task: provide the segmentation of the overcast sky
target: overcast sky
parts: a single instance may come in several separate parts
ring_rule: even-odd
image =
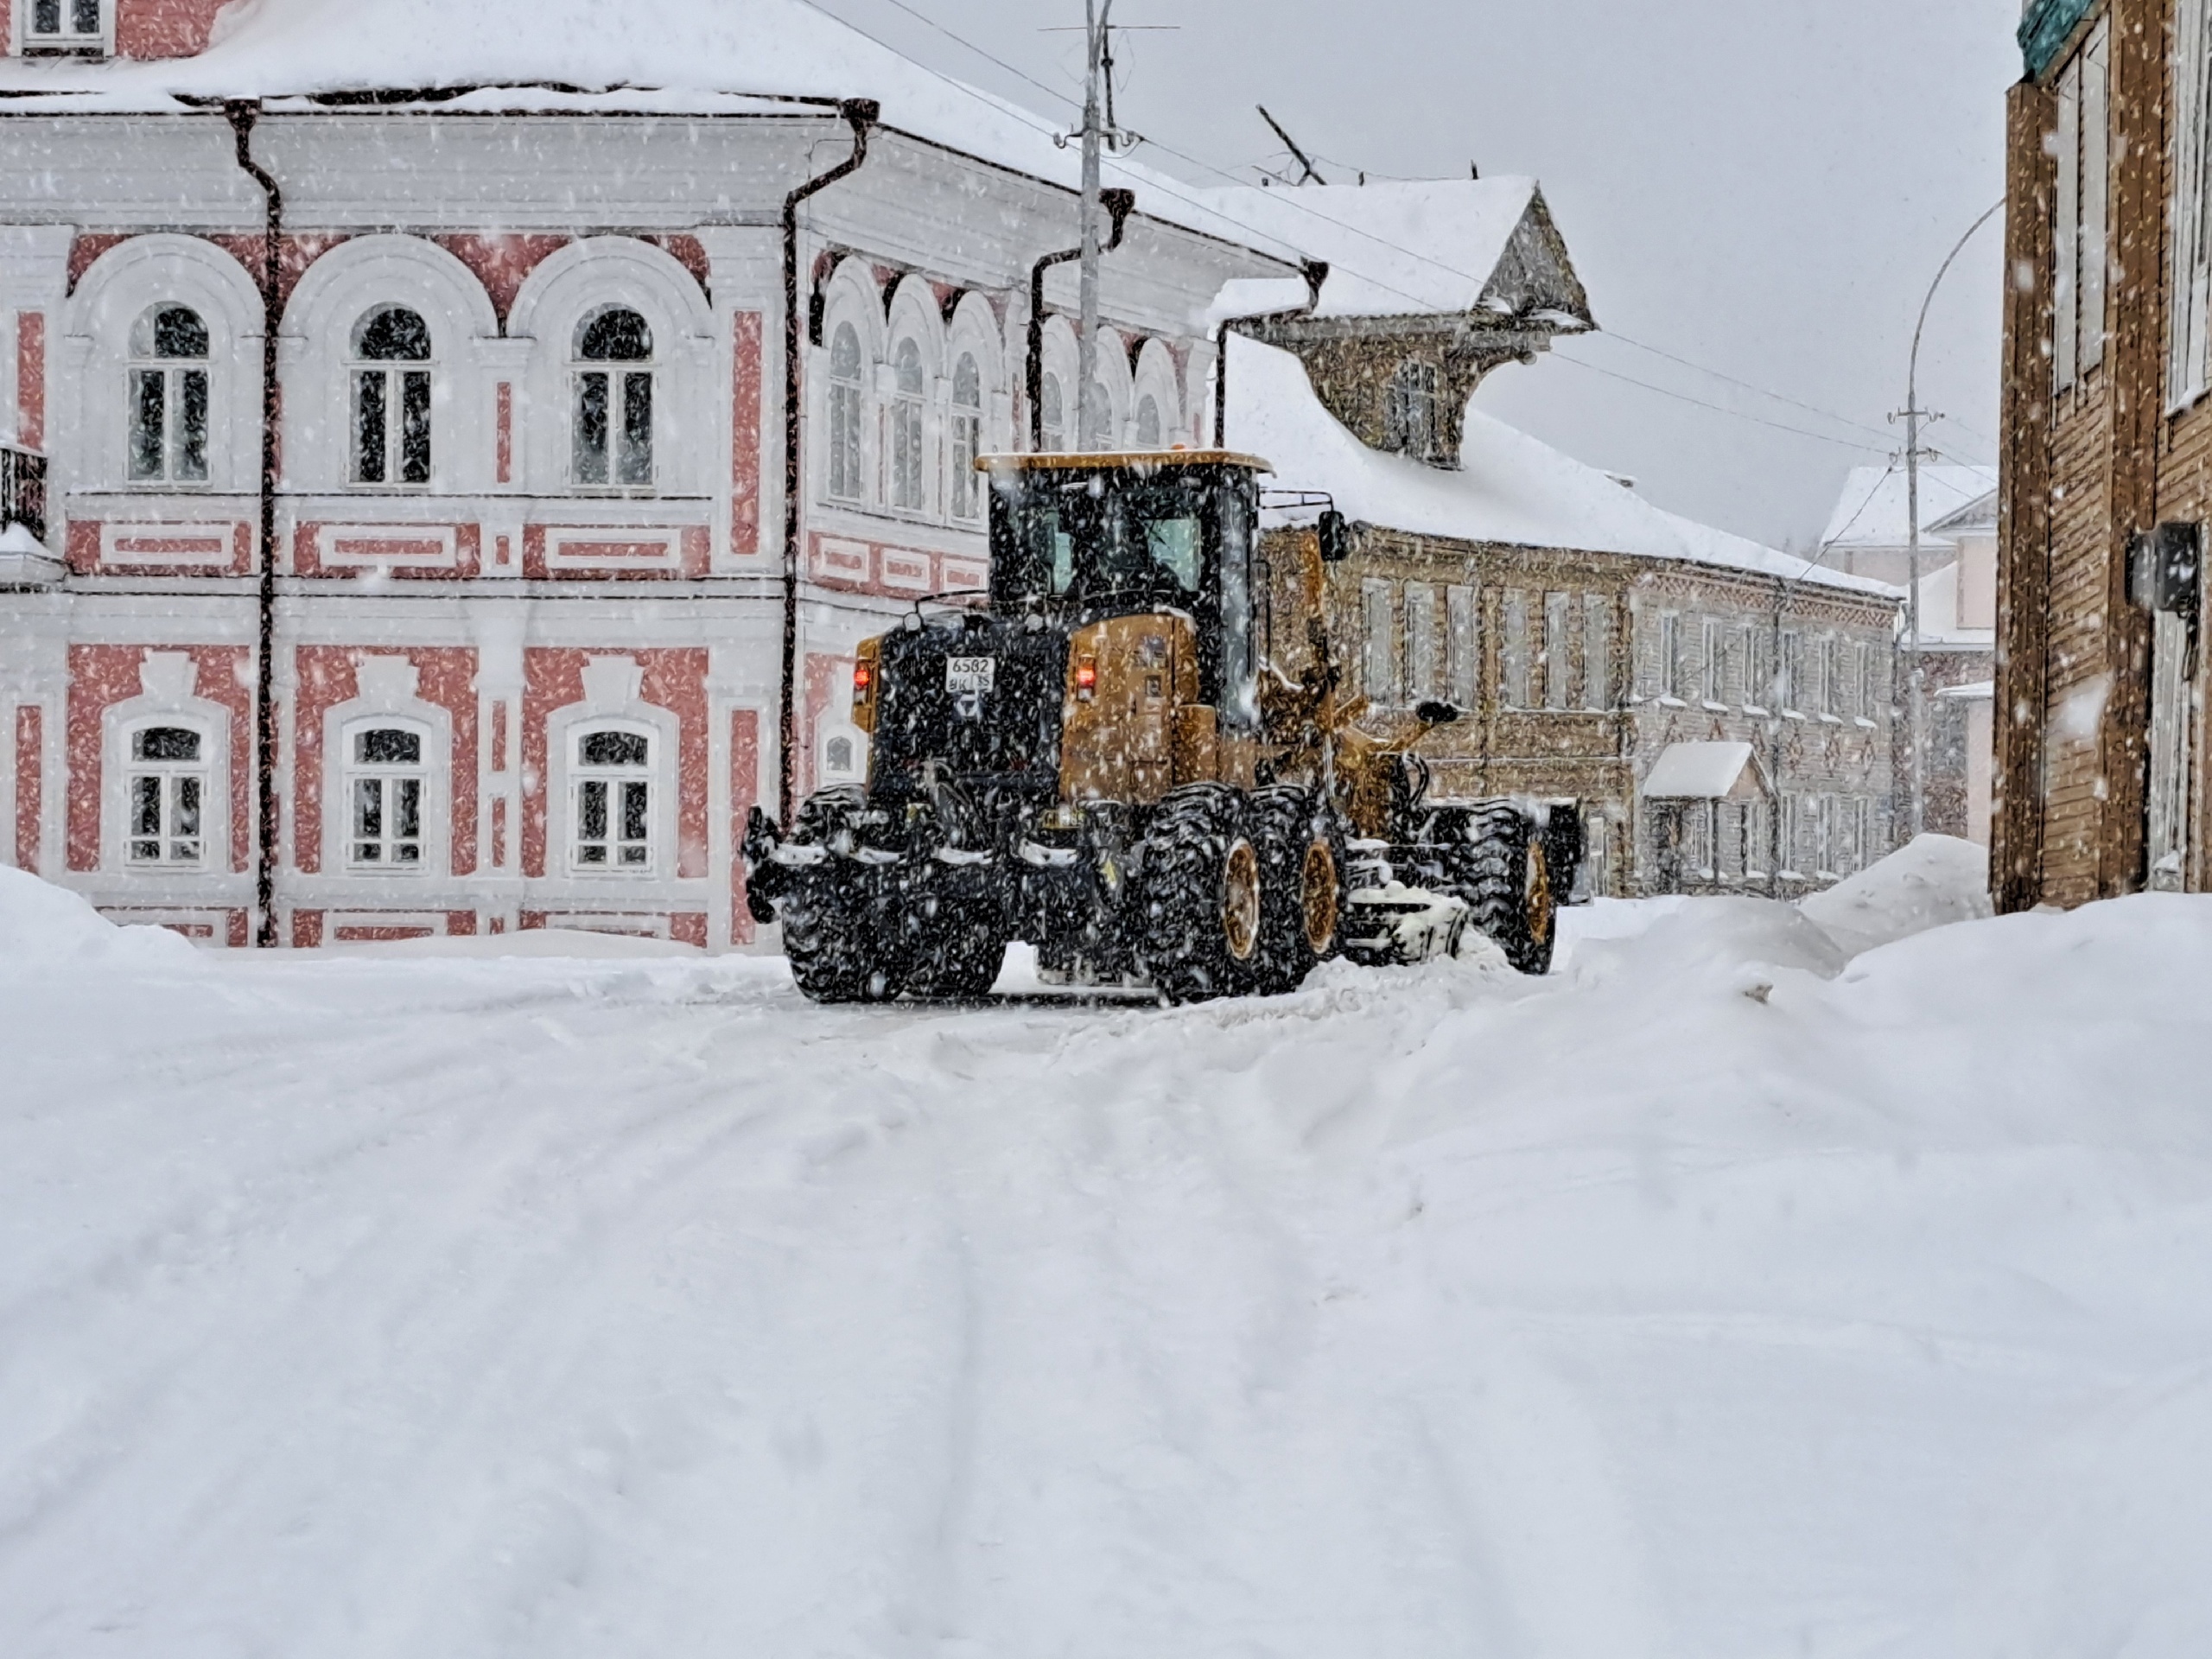
[[[1812,544],[1853,464],[1886,464],[1901,442],[1886,416],[1903,406],[1912,322],[1949,246],[2003,192],[2004,90],[2018,75],[2018,0],[1677,0],[1665,6],[1605,0],[1115,0],[1116,22],[1178,26],[1124,39],[1122,121],[1161,145],[1245,180],[1287,159],[1253,110],[1263,102],[1337,182],[1357,176],[1465,176],[1468,165],[1540,178],[1606,333],[1492,377],[1478,404],[1596,465],[1633,475],[1655,502],[1773,543]],[[818,0],[818,4],[921,60],[1056,116],[1046,95],[931,29],[925,17],[1072,97],[1080,84],[1082,35],[1046,30],[1082,22],[1082,0]],[[1994,460],[2002,219],[1984,230],[1944,285],[1923,350],[1923,403],[1951,416],[1930,440],[1957,460]],[[1139,159],[1208,181],[1220,181],[1157,147]],[[1810,410],[1732,385],[1716,372],[1797,401]]]

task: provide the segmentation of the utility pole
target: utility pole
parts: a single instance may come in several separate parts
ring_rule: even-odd
[[[1105,435],[1096,430],[1090,391],[1096,375],[1101,250],[1098,221],[1101,187],[1101,155],[1104,137],[1102,121],[1102,81],[1110,60],[1108,35],[1112,0],[1086,0],[1087,62],[1086,90],[1082,140],[1081,238],[1079,282],[1078,385],[1076,391],[1077,448],[1087,453],[1101,447]]]

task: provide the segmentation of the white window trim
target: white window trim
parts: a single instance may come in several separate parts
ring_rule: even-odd
[[[2175,26],[2175,77],[2174,150],[2170,161],[2174,190],[2168,207],[2172,231],[2168,349],[2168,412],[2175,412],[2202,397],[2207,389],[2208,358],[2212,358],[2212,166],[2208,166],[2208,145],[2212,145],[2212,118],[2208,117],[2208,99],[2212,99],[2212,10],[2207,0],[2178,0]]]
[[[595,658],[586,669],[586,701],[553,711],[547,718],[547,777],[545,782],[548,827],[545,867],[548,877],[569,883],[623,885],[676,879],[681,724],[673,712],[641,701],[637,692],[641,672],[632,664]],[[605,728],[639,731],[651,736],[652,826],[651,854],[646,867],[625,868],[577,865],[575,774],[577,741],[583,731]],[[594,688],[610,668],[629,683],[625,695],[594,695]]]
[[[210,734],[198,719],[154,715],[133,721],[121,731],[124,823],[121,827],[122,861],[124,868],[138,874],[191,874],[209,870],[214,850],[207,831],[213,818],[215,779],[209,770],[208,757],[213,747]],[[134,755],[136,740],[141,734],[159,728],[185,731],[196,739],[200,753],[191,760],[146,760]],[[175,795],[171,784],[188,779],[198,783],[198,827],[188,838],[197,845],[197,855],[188,859],[168,857],[169,847],[188,838],[170,823]],[[137,781],[149,776],[162,779],[160,814],[161,826],[151,836],[141,835],[134,820]],[[150,861],[135,857],[135,847],[143,839],[156,842],[161,850]]]
[[[338,825],[342,869],[347,875],[415,879],[425,874],[434,862],[442,837],[435,832],[442,826],[433,809],[437,793],[435,776],[441,757],[435,728],[421,718],[392,715],[359,715],[340,729],[343,748],[337,768],[338,785],[331,796],[344,821]],[[356,861],[359,839],[353,824],[356,785],[371,778],[389,780],[413,779],[421,785],[416,837],[420,853],[416,861]],[[399,730],[418,738],[422,760],[414,764],[359,761],[355,753],[358,740],[369,731]],[[387,825],[382,841],[388,846],[397,840]],[[388,794],[382,809],[389,815],[391,804]]]
[[[568,372],[567,435],[569,439],[568,484],[571,493],[594,499],[652,499],[661,494],[665,402],[660,351],[661,336],[653,331],[652,318],[638,307],[618,302],[591,308],[572,331]],[[585,321],[614,310],[632,310],[643,320],[653,346],[652,354],[641,360],[586,359],[580,355],[581,335]],[[608,378],[607,481],[586,482],[578,476],[577,461],[584,376],[602,373]],[[630,395],[629,378],[640,374],[649,378],[648,478],[643,484],[618,480],[620,448]]]
[[[661,821],[665,815],[668,768],[664,735],[646,722],[601,717],[575,723],[565,736],[563,758],[566,764],[564,859],[567,873],[572,877],[607,877],[626,880],[652,879],[660,874],[670,840]],[[611,852],[622,842],[615,827],[622,814],[615,793],[617,787],[643,783],[648,792],[644,860],[627,863],[612,856],[605,862],[587,861],[582,855],[582,796],[586,787],[595,783],[608,786],[607,842]],[[581,758],[581,746],[592,735],[606,733],[640,736],[647,742],[647,763],[642,769],[586,764]]]
[[[196,664],[182,653],[151,652],[142,670],[142,694],[111,705],[102,715],[101,868],[149,880],[169,876],[199,879],[231,874],[232,832],[231,712],[222,705],[200,697],[191,690],[197,679]],[[156,725],[175,725],[196,730],[202,736],[202,766],[208,779],[203,798],[203,858],[198,866],[132,864],[128,858],[130,740],[133,731]]]
[[[363,657],[356,662],[357,696],[325,711],[322,721],[322,797],[321,870],[326,876],[383,880],[445,877],[450,871],[453,814],[454,731],[451,713],[416,695],[417,670],[404,655],[381,652]],[[351,857],[353,738],[357,732],[380,727],[408,728],[423,734],[423,858],[419,865],[384,868],[353,865]]]
[[[115,56],[118,0],[100,0],[100,26],[95,33],[84,35],[73,32],[48,35],[33,31],[34,7],[33,0],[16,0],[12,46],[18,54],[48,54]],[[71,0],[61,0],[61,13],[66,19],[74,9]]]

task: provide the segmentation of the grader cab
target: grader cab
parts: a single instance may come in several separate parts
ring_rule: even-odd
[[[1304,538],[1292,568],[1271,569],[1257,555],[1262,461],[1230,453],[1179,451],[1125,455],[988,456],[992,575],[988,599],[925,601],[857,653],[852,720],[872,738],[867,785],[825,789],[804,802],[787,831],[756,809],[744,845],[755,916],[778,921],[800,988],[819,1001],[978,995],[990,988],[1009,941],[1029,941],[1049,983],[1150,986],[1172,1001],[1294,990],[1318,962],[1341,953],[1370,963],[1414,961],[1457,949],[1469,925],[1492,937],[1522,972],[1548,968],[1558,896],[1571,886],[1581,850],[1573,819],[1512,802],[1433,802],[1413,741],[1459,711],[1433,702],[1378,730],[1363,702],[1346,696],[1323,604],[1334,524]]]

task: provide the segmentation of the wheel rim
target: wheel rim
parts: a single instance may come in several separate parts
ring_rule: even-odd
[[[1222,924],[1225,943],[1231,958],[1240,963],[1249,961],[1256,949],[1261,922],[1261,887],[1258,860],[1249,842],[1241,839],[1233,845],[1224,863],[1222,897]]]
[[[1328,842],[1318,838],[1309,844],[1304,858],[1301,876],[1301,901],[1305,939],[1309,950],[1317,957],[1326,953],[1334,941],[1338,925],[1339,899],[1335,859]]]
[[[1554,915],[1554,898],[1548,878],[1548,862],[1542,847],[1539,844],[1530,848],[1526,912],[1530,939],[1540,945],[1548,941],[1551,933]]]

